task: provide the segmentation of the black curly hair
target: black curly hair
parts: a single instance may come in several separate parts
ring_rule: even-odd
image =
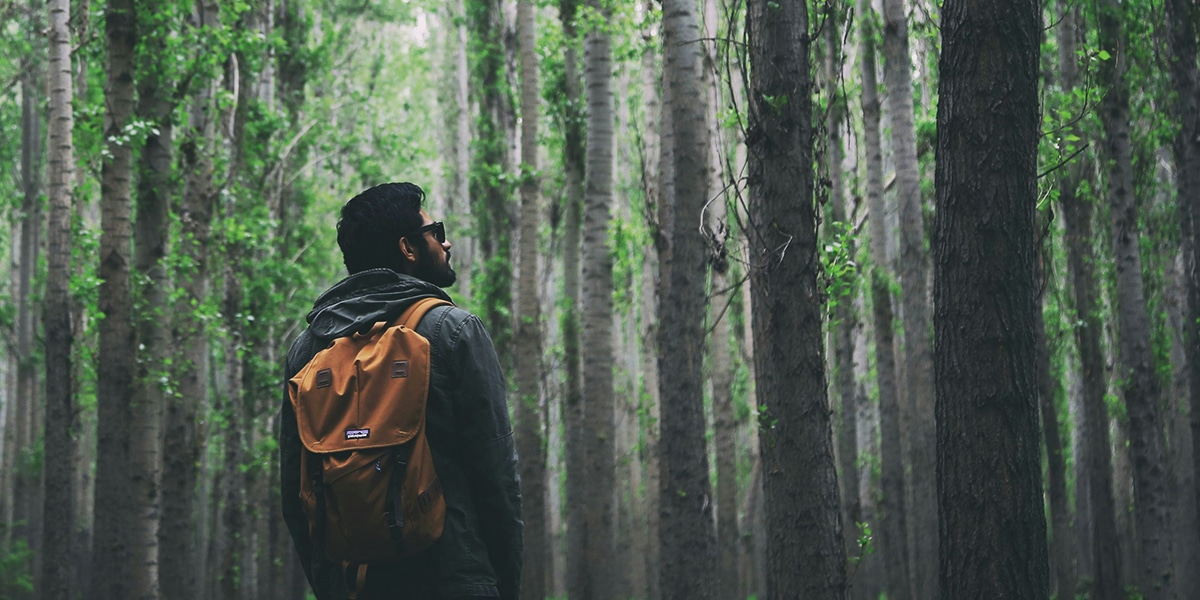
[[[381,184],[364,191],[349,200],[343,208],[337,226],[337,240],[343,254],[344,263],[350,275],[373,268],[385,268],[396,269],[402,262],[398,241],[407,233],[419,229],[424,222],[420,212],[425,196],[423,190],[412,182]]]

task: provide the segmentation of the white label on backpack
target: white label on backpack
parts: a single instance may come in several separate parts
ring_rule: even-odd
[[[364,439],[369,438],[370,433],[370,429],[353,429],[345,431],[345,437],[347,440],[358,439]]]

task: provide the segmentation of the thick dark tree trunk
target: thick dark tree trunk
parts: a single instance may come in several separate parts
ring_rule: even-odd
[[[136,43],[134,3],[130,0],[118,0],[107,5],[105,23],[107,45],[105,138],[109,140],[107,157],[102,166],[101,198],[102,224],[99,276],[102,282],[99,288],[99,309],[106,317],[100,321],[97,376],[98,430],[95,509],[95,533],[92,555],[92,596],[97,599],[124,600],[132,597],[134,573],[132,539],[136,518],[129,507],[134,505],[130,439],[132,418],[131,407],[136,350],[130,300],[130,207],[132,164],[132,144],[123,140],[127,134],[125,130],[134,106],[134,73],[133,56]]]
[[[661,257],[661,279],[664,283],[659,306],[659,380],[662,399],[660,509],[661,588],[664,599],[710,599],[715,591],[716,550],[712,514],[701,373],[704,350],[705,285],[708,269],[703,238],[697,229],[708,194],[710,147],[705,119],[707,94],[703,86],[703,44],[689,42],[700,39],[700,19],[696,2],[669,0],[663,5],[664,75],[667,90],[663,110],[670,113],[672,145],[673,195],[663,201],[672,203],[673,219],[663,225],[671,251]]]
[[[1157,379],[1138,242],[1138,213],[1134,186],[1128,93],[1124,75],[1129,60],[1121,21],[1125,18],[1118,0],[1103,0],[1099,12],[1100,45],[1112,56],[1100,64],[1099,83],[1107,88],[1100,109],[1105,131],[1105,156],[1110,166],[1106,169],[1114,261],[1116,265],[1116,308],[1118,315],[1118,360],[1128,416],[1134,489],[1134,517],[1137,540],[1137,584],[1146,600],[1171,599],[1173,591],[1173,569],[1171,543],[1172,511],[1160,411],[1161,390]]]
[[[49,3],[50,60],[49,171],[48,271],[43,317],[46,378],[46,414],[44,436],[44,527],[42,538],[41,598],[48,600],[72,598],[72,568],[77,556],[72,544],[74,532],[74,442],[71,431],[75,413],[72,368],[72,335],[70,317],[69,281],[71,273],[71,223],[74,164],[71,62],[70,56],[71,42],[68,24],[70,8],[68,0],[54,0]]]
[[[1166,0],[1170,50],[1169,69],[1172,86],[1176,94],[1175,121],[1181,125],[1174,141],[1176,171],[1177,201],[1182,237],[1183,269],[1187,299],[1184,315],[1184,343],[1190,388],[1190,402],[1193,460],[1195,471],[1195,481],[1200,482],[1200,71],[1197,64],[1200,6],[1190,0]],[[1200,485],[1197,485],[1196,507],[1200,515]]]
[[[817,213],[813,195],[810,60],[807,6],[803,3],[753,0],[746,6],[751,75],[749,95],[750,123],[748,134],[750,203],[747,232],[750,255],[757,391],[760,402],[760,433],[768,539],[767,598],[841,599],[846,593],[845,563],[832,436],[832,421],[828,406],[822,338],[822,294],[817,281]]]
[[[1038,436],[1034,325],[1036,317],[1035,248],[1036,156],[1038,133],[1038,93],[1039,5],[1033,0],[1005,3],[949,0],[944,6],[940,68],[936,185],[937,215],[934,238],[937,420],[941,598],[981,598],[1033,599],[1049,597],[1049,579]]]

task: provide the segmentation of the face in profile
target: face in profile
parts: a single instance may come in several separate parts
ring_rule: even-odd
[[[412,275],[418,278],[443,288],[453,285],[456,281],[456,273],[449,263],[451,244],[446,241],[444,226],[441,222],[434,223],[430,222],[426,224],[421,233],[410,238],[416,254],[417,261],[413,268]],[[427,221],[429,216],[423,214]]]

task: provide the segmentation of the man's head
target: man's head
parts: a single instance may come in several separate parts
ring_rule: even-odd
[[[456,275],[449,263],[451,245],[446,241],[443,226],[433,222],[421,208],[425,193],[413,183],[387,183],[369,189],[354,197],[343,207],[338,225],[338,243],[342,251],[345,265],[350,274],[373,268],[386,268],[411,275],[445,288],[455,282]]]

